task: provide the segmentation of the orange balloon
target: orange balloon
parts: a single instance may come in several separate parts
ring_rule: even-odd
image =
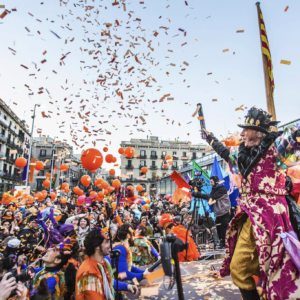
[[[97,194],[95,193],[97,192],[93,191],[91,192],[90,193],[90,197],[93,197]]]
[[[107,146],[106,148],[105,146],[103,149],[104,152],[107,152],[108,150]]]
[[[77,186],[73,188],[73,192],[76,194],[78,194],[79,190],[80,190],[78,186]]]
[[[173,160],[173,157],[171,155],[167,155],[165,158],[166,162],[168,160]]]
[[[144,173],[147,173],[148,172],[148,168],[146,167],[142,167],[141,171]]]
[[[124,156],[129,157],[127,158],[132,158],[134,156],[135,152],[134,148],[130,147],[127,147],[124,152]]]
[[[49,180],[45,180],[44,179],[43,184],[45,187],[49,187],[50,185],[50,181]]]
[[[144,188],[140,185],[137,185],[136,187],[136,191],[141,192],[143,189]]]
[[[121,186],[121,182],[120,181],[116,179],[116,181],[115,179],[112,183],[112,186],[115,188],[117,188]]]
[[[125,150],[123,148],[119,148],[118,151],[118,153],[122,155],[123,154]]]
[[[115,175],[115,170],[114,169],[110,169],[109,172],[110,175]]]
[[[60,170],[63,172],[67,172],[69,169],[69,168],[67,164],[63,164],[60,166]]]
[[[81,196],[85,193],[80,189],[79,189],[78,194],[80,196]]]
[[[64,191],[65,193],[69,193],[70,191],[70,189],[69,188],[65,188]]]
[[[111,163],[113,159],[113,155],[111,154],[107,154],[105,158],[105,160],[107,163]]]
[[[35,169],[39,171],[43,170],[44,166],[44,163],[40,161],[37,161],[34,167]]]
[[[94,173],[92,174],[96,173],[96,170],[92,170],[91,173]]]
[[[106,195],[109,193],[107,189],[106,189],[103,191],[105,196]]]
[[[38,200],[42,200],[43,198],[43,194],[39,192],[38,192],[34,194],[34,198]]]
[[[163,168],[167,168],[167,164],[163,164]]]
[[[148,199],[144,201],[147,203],[145,204],[150,204],[152,202]],[[145,193],[143,193],[144,195],[145,197]]]
[[[60,202],[60,203],[64,204],[67,203],[67,197],[66,199],[65,197],[61,199]]]
[[[86,175],[85,175],[81,177],[81,182],[84,186],[88,187],[91,182],[91,180],[90,176]]]
[[[27,161],[24,157],[20,157],[15,160],[15,165],[19,168],[24,168],[26,166],[27,162]]]
[[[127,189],[128,187],[131,191],[135,191],[134,190],[133,186],[128,186]]]
[[[28,199],[28,203],[29,205],[33,204],[34,200],[34,198],[33,197],[29,195],[27,201]]]
[[[108,187],[107,190],[110,194],[114,189],[113,187]]]
[[[101,185],[103,189],[105,189],[110,185],[106,182],[103,182]]]
[[[81,156],[81,162],[83,167],[88,170],[93,171],[91,170],[96,170],[101,167],[101,166],[103,162],[103,158],[102,154],[99,150],[92,148],[91,148],[84,151]]]
[[[117,159],[118,158],[114,157],[113,156],[112,163],[116,163]]]
[[[97,179],[94,183],[95,186],[99,186],[103,181],[104,183],[104,180],[100,178],[101,179]]]
[[[96,195],[100,198],[103,198],[104,197],[104,193],[105,192],[101,191]]]
[[[51,198],[51,201],[53,201],[57,198],[56,197],[55,193],[51,192],[50,194]]]
[[[61,187],[62,185],[62,189],[65,189],[69,187],[69,184],[65,182],[63,183],[62,183]]]
[[[41,192],[43,195],[47,195],[47,191],[46,190],[42,190]]]

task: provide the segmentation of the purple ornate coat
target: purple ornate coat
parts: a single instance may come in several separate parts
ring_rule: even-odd
[[[285,250],[284,245],[280,236],[281,232],[293,230],[288,215],[288,209],[285,197],[285,171],[278,169],[276,162],[276,158],[277,148],[274,143],[264,154],[248,176],[242,180],[241,196],[239,201],[241,212],[234,217],[228,227],[226,235],[226,254],[221,271],[221,276],[226,276],[230,274],[230,265],[239,232],[242,214],[247,213],[252,223],[258,252],[258,256],[263,287],[268,299],[300,299],[300,289],[298,289],[300,282],[299,272],[291,260],[288,254]]]
[[[241,186],[239,203],[241,210],[231,221],[227,229],[225,245],[226,249],[225,258],[220,272],[221,276],[228,276],[230,273],[230,265],[238,237],[240,231],[244,220],[243,216],[246,212],[251,221],[255,237],[263,289],[268,299],[280,300],[287,299],[300,299],[300,275],[298,270],[292,261],[283,244],[280,233],[287,231],[293,230],[289,217],[288,206],[285,198],[286,192],[285,188],[286,176],[285,169],[300,162],[300,149],[299,144],[292,138],[292,134],[299,129],[299,124],[294,125],[289,128],[273,142],[268,145],[260,156],[246,151],[246,157],[251,154],[254,158],[250,163],[251,167],[243,169],[243,165],[239,161],[239,156],[243,154],[240,149],[236,148],[231,150],[230,155],[228,149],[221,144],[213,135],[208,136],[208,141],[219,155],[229,163],[232,172],[236,173],[241,172],[243,176]]]

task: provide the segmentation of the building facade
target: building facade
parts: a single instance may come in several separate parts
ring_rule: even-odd
[[[121,157],[121,174],[128,176],[130,178],[120,178],[126,182],[126,186],[132,185],[134,187],[138,185],[142,185],[144,189],[143,191],[151,195],[157,194],[157,183],[159,179],[174,171],[174,170],[179,171],[180,168],[187,167],[189,162],[207,155],[213,151],[207,151],[207,144],[198,144],[192,145],[191,143],[177,140],[173,141],[167,140],[161,140],[156,136],[150,136],[150,138],[144,139],[132,139],[129,141],[122,141],[120,145],[122,148],[133,147],[135,150],[135,154],[133,158]],[[174,164],[170,165],[165,162],[166,155],[172,155]],[[148,167],[148,171],[145,175],[140,171],[144,167]],[[165,164],[167,164],[167,168],[163,168]],[[144,175],[146,176],[144,178],[140,177]]]
[[[23,185],[22,175],[23,171],[15,166],[15,160],[20,157],[28,158],[29,152],[30,134],[24,121],[18,118],[14,112],[7,106],[5,102],[0,99],[0,197],[2,193],[12,189],[17,185]]]
[[[54,178],[52,182],[52,188],[55,187],[56,188],[64,182],[68,182],[70,190],[74,187],[77,186],[80,178],[80,166],[81,168],[80,160],[77,156],[73,154],[73,147],[64,142],[56,141],[52,138],[48,136],[40,136],[38,137],[34,137],[32,143],[32,149],[31,158],[44,163],[44,169],[40,171],[34,171],[33,182],[29,184],[33,190],[40,191],[44,189],[43,182],[48,176],[49,179],[51,175],[51,167]],[[63,163],[69,165],[69,170],[64,173],[60,171],[60,165]],[[61,155],[64,158],[60,159]]]

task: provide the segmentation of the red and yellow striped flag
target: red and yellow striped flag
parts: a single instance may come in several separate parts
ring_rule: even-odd
[[[262,52],[267,58],[268,64],[268,68],[271,86],[272,97],[273,97],[274,89],[275,87],[273,73],[273,69],[271,56],[269,44],[266,31],[265,25],[262,13],[259,7],[260,15],[260,24],[261,40]]]

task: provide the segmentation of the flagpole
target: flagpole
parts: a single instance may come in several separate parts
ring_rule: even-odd
[[[271,84],[268,67],[268,60],[267,56],[262,53],[263,69],[264,73],[264,77],[266,93],[267,107],[268,112],[273,116],[272,120],[276,122],[276,115],[274,101],[272,94]],[[259,32],[261,44],[261,52],[262,50],[262,45],[261,30],[260,13],[261,11],[260,6],[260,2],[256,2],[258,17]]]

